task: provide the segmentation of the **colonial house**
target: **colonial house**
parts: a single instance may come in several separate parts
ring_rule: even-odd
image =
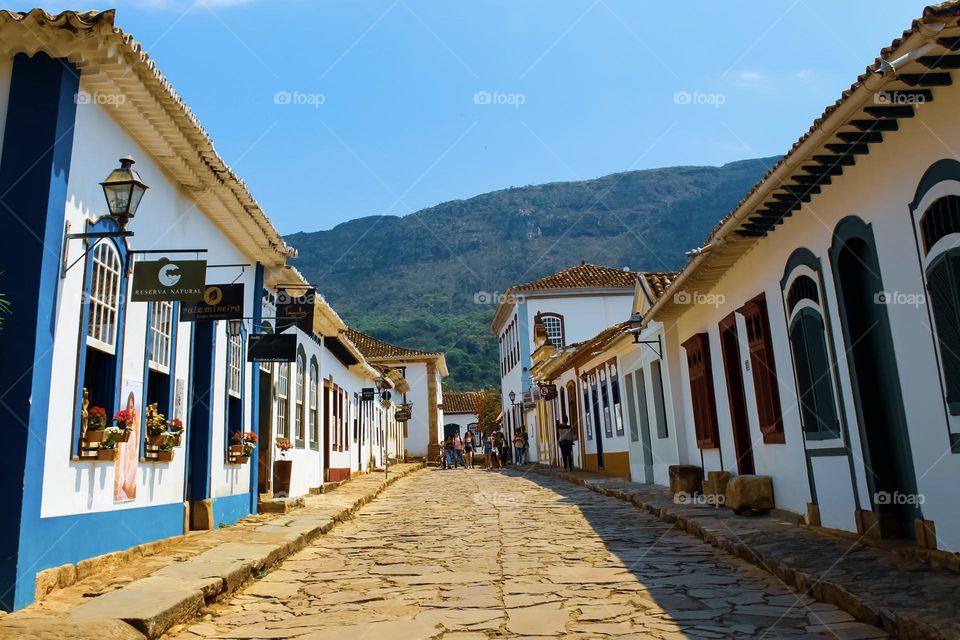
[[[444,354],[397,346],[349,328],[343,335],[356,345],[367,361],[375,366],[383,366],[398,370],[408,385],[408,390],[400,392],[394,401],[400,403],[406,410],[402,424],[405,453],[403,458],[434,459],[439,455],[439,446],[444,420],[442,405],[442,378],[448,375]]]
[[[443,437],[456,434],[462,435],[469,431],[476,433],[479,420],[479,413],[486,395],[484,391],[476,391],[456,392],[448,391],[443,393],[443,415],[444,424]],[[479,435],[477,435],[476,445],[480,444]]]
[[[535,317],[536,348],[531,371],[539,390],[536,415],[542,463],[561,464],[557,439],[558,425],[569,426],[579,434],[575,455],[578,466],[638,482],[668,484],[668,467],[678,462],[677,432],[673,427],[673,408],[667,400],[670,396],[669,375],[663,359],[661,325],[653,321],[640,329],[640,319],[664,293],[675,273],[646,272],[637,274],[631,318],[606,328],[587,340],[559,349],[554,346],[540,317]]]
[[[0,288],[13,305],[0,333],[2,404],[7,451],[0,478],[10,508],[0,539],[0,583],[13,586],[0,593],[0,607],[11,611],[33,601],[37,572],[148,542],[229,523],[258,510],[259,500],[298,494],[376,466],[402,451],[395,405],[367,393],[379,386],[407,392],[402,372],[368,362],[337,314],[287,262],[294,255],[246,187],[217,154],[207,134],[137,42],[114,26],[114,12],[65,12],[55,17],[36,9],[27,13],[0,11],[0,200],[10,224],[0,239],[5,268],[0,269]],[[442,354],[420,354],[423,362],[446,375]],[[438,376],[433,416],[440,421]],[[430,414],[424,390],[423,412]]]
[[[530,437],[530,462],[539,461],[541,446],[537,436],[535,409],[535,391],[530,371],[534,344],[534,318],[539,315],[554,348],[563,349],[570,343],[586,340],[605,328],[629,318],[636,279],[633,272],[584,263],[533,281],[511,287],[504,293],[490,325],[499,342],[501,385],[504,431],[509,440],[517,430],[526,430]]]
[[[810,523],[868,535],[915,539],[918,545],[952,550],[960,547],[960,511],[956,507],[956,487],[960,481],[960,195],[960,165],[952,149],[960,148],[960,127],[956,119],[960,90],[953,86],[954,70],[960,67],[960,1],[931,6],[859,76],[716,228],[644,319],[661,323],[680,440],[680,460],[714,470],[771,476],[777,507],[805,514]]]

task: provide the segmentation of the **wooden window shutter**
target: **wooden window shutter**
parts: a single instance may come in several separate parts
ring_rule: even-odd
[[[765,295],[761,293],[738,310],[744,316],[747,330],[747,334],[759,421],[765,444],[785,443],[785,439],[778,382]]]
[[[698,447],[702,449],[719,448],[719,435],[715,397],[709,347],[709,338],[707,333],[701,333],[693,336],[681,345],[685,349],[687,356],[688,372],[694,417],[694,424]]]
[[[934,261],[927,270],[927,282],[937,339],[943,371],[948,409],[951,415],[960,415],[960,254],[948,254]]]

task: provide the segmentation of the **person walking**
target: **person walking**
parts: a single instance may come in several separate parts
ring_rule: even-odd
[[[569,425],[561,425],[565,428],[561,434],[559,441],[563,465],[565,471],[573,471],[573,450],[575,438]]]
[[[458,464],[462,468],[466,468],[463,449],[464,445],[463,440],[458,432],[453,436],[454,458],[454,463],[455,469]]]
[[[513,440],[514,452],[514,463],[518,465],[524,464],[524,438],[522,433],[518,431],[515,435]]]
[[[455,462],[454,455],[453,438],[449,436],[445,439],[444,450],[444,457],[445,463],[444,468],[449,469],[454,467]]]
[[[464,449],[465,463],[467,469],[473,469],[474,444],[474,436],[472,432],[468,431],[465,436]]]
[[[493,464],[493,438],[491,434],[483,439],[483,448],[485,464],[485,468],[488,470],[492,468]]]
[[[500,432],[494,433],[493,459],[498,468],[503,468],[504,459],[507,454],[504,435]]]

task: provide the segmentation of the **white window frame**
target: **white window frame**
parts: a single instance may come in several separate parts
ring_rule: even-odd
[[[92,271],[89,293],[89,319],[87,329],[87,345],[109,354],[116,355],[122,276],[122,262],[115,246],[110,241],[100,241],[90,253],[91,260],[90,267]]]
[[[556,347],[561,349],[564,345],[564,324],[563,317],[558,314],[552,313],[542,313],[541,318],[549,340]]]
[[[228,394],[236,398],[242,398],[242,386],[243,382],[242,369],[243,365],[242,360],[243,355],[242,351],[243,345],[243,339],[241,334],[236,336],[228,336]]]
[[[306,438],[306,430],[304,410],[304,395],[306,391],[305,377],[306,375],[305,356],[298,354],[296,362],[296,377],[295,437],[297,442],[303,442]]]
[[[288,425],[288,393],[289,363],[282,363],[277,366],[278,375],[277,388],[278,403],[277,418],[277,430],[279,437],[289,438]]]
[[[319,375],[318,366],[313,362],[311,362],[310,369],[310,378],[309,423],[310,442],[315,444],[319,443],[318,408],[319,384]]]
[[[152,370],[169,375],[171,369],[173,322],[174,304],[170,301],[153,302],[150,327],[149,366]]]

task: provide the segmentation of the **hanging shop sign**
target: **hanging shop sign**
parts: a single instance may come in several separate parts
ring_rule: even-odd
[[[412,408],[405,406],[401,406],[396,409],[395,415],[395,420],[398,422],[406,422],[410,420],[412,416]]]
[[[230,284],[208,285],[204,290],[202,300],[186,302],[180,306],[180,321],[185,322],[243,319],[244,285],[240,284]]]
[[[361,401],[366,402],[370,402],[374,401],[375,393],[375,388],[369,387],[371,388],[361,388]]]
[[[248,339],[247,362],[292,362],[296,361],[297,341],[296,335],[291,334],[251,334]]]
[[[161,301],[202,301],[206,285],[206,260],[171,260],[164,258],[156,261],[139,261],[135,263],[130,300],[135,302],[144,301],[148,302]]]
[[[276,329],[278,333],[294,326],[309,334],[313,332],[314,308],[316,289],[309,288],[291,291],[283,289],[278,291],[276,305]]]
[[[557,398],[558,393],[557,388],[555,384],[547,384],[543,383],[538,385],[541,399],[546,400],[552,400]]]

